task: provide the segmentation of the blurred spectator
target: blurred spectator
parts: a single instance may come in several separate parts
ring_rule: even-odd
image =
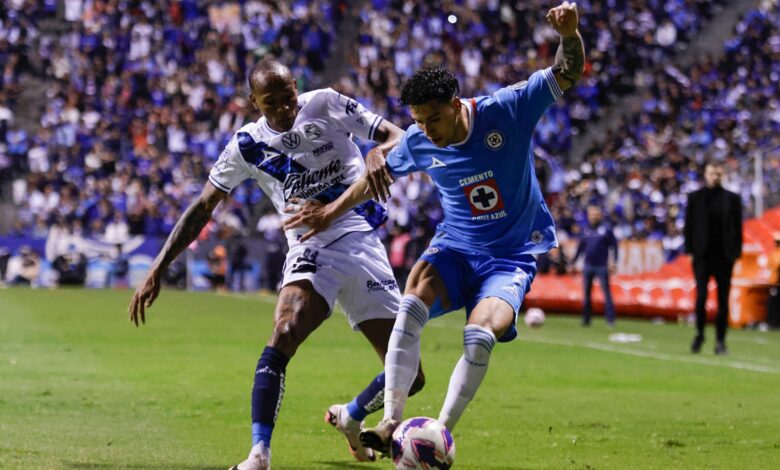
[[[410,257],[408,255],[408,249],[411,238],[410,230],[408,226],[395,225],[390,235],[391,240],[388,251],[389,262],[393,270],[394,276],[399,286],[399,289],[403,290],[409,273],[410,267],[408,261]]]
[[[224,245],[218,244],[208,254],[207,258],[209,270],[209,274],[206,276],[214,289],[220,292],[226,291],[227,258],[227,250]]]
[[[86,278],[87,259],[85,255],[77,249],[76,245],[71,244],[65,253],[61,254],[55,258],[52,264],[53,268],[58,274],[58,285],[62,286],[64,285],[83,286],[85,282]]]
[[[282,224],[281,219],[273,206],[268,206],[265,212],[258,221],[256,229],[264,237],[266,252],[266,257],[264,265],[261,271],[261,288],[270,292],[276,292],[282,279],[283,266],[285,261],[286,253],[286,238],[282,229]]]
[[[0,287],[6,287],[6,276],[8,268],[9,261],[11,256],[10,251],[5,247],[0,247]]]
[[[15,285],[34,285],[37,281],[41,269],[40,260],[40,256],[30,247],[26,245],[20,248],[19,253],[20,259],[21,257],[19,271],[11,283]]]
[[[129,228],[125,220],[124,215],[120,212],[115,212],[113,218],[106,227],[105,234],[103,238],[106,243],[114,244],[121,247],[121,244],[128,240]]]
[[[567,263],[561,249],[559,248],[553,248],[548,252],[537,255],[538,274],[544,274],[553,273],[557,275],[562,275],[567,273]]]
[[[129,282],[128,278],[129,272],[129,260],[123,249],[123,246],[120,242],[115,245],[115,250],[111,258],[111,265],[109,286],[116,288],[125,288],[129,287]]]
[[[249,253],[246,246],[242,241],[242,236],[236,236],[231,240],[230,249],[230,279],[231,287],[236,286],[239,291],[243,291],[245,286],[245,273],[252,268],[251,267],[247,259]]]

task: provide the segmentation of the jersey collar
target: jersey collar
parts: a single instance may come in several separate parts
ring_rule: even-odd
[[[282,133],[275,130],[269,125],[267,119],[263,118],[260,119],[262,120],[261,124],[264,128],[266,130],[274,135],[278,135]]]
[[[466,137],[460,142],[449,145],[455,147],[462,146],[468,142],[472,134],[473,129],[476,116],[476,100],[472,98],[468,100],[461,99],[461,101],[467,110],[468,127],[468,131]]]

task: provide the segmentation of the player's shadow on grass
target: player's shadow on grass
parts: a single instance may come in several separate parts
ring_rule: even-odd
[[[147,469],[151,470],[155,469],[198,470],[225,470],[226,466],[209,466],[189,465],[167,464],[118,464],[114,463],[110,464],[100,463],[89,463],[67,462],[63,462],[67,468],[72,469],[92,470],[115,469],[119,468],[124,469]]]

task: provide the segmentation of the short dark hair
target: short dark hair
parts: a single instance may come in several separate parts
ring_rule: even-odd
[[[416,71],[413,76],[402,85],[400,103],[405,106],[412,105],[420,105],[430,101],[447,102],[453,99],[459,92],[459,84],[454,75],[444,68],[436,66],[437,67],[423,67]]]

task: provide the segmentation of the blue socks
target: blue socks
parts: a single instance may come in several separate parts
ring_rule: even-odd
[[[385,372],[382,372],[356,397],[347,405],[347,409],[351,417],[358,422],[362,421],[369,414],[381,409],[384,405]]]
[[[285,386],[285,372],[289,359],[276,348],[266,346],[258,362],[255,374],[251,405],[252,427],[252,446],[262,441],[270,448],[272,431],[280,408]]]

